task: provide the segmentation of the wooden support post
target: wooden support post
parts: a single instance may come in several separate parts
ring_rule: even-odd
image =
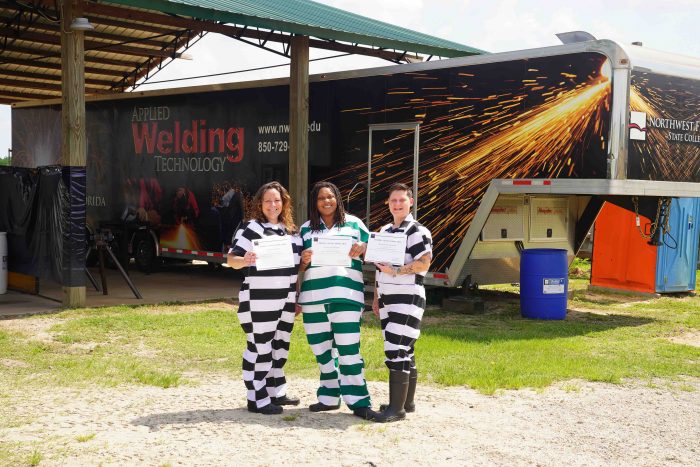
[[[290,194],[293,200],[295,220],[299,226],[307,219],[308,199],[308,131],[309,109],[309,37],[294,35],[291,39],[290,101],[289,132],[289,184]]]
[[[82,16],[82,0],[64,0],[61,10],[62,106],[62,144],[61,165],[67,170],[68,176],[64,175],[70,194],[68,225],[64,227],[63,256],[63,305],[67,307],[84,307],[86,298],[84,267],[85,255],[84,237],[85,233],[85,199],[86,133],[84,64],[84,35],[82,31],[76,31],[69,29],[73,18]]]

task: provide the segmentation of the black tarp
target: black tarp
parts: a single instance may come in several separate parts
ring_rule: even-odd
[[[33,169],[12,167],[0,167],[0,231],[7,231],[8,247],[8,270],[62,283],[63,235],[68,204],[68,193],[62,178],[62,168],[57,165]]]

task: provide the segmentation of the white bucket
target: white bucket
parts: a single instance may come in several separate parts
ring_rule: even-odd
[[[0,294],[5,294],[7,290],[8,264],[7,239],[6,236],[6,232],[0,232]]]

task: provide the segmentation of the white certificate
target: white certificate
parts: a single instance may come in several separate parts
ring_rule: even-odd
[[[311,266],[335,266],[350,267],[352,263],[349,253],[351,248],[355,241],[352,237],[325,235],[326,236],[314,237],[312,240],[312,255]]]
[[[288,234],[283,236],[273,235],[275,236],[264,236],[263,238],[252,240],[253,246],[253,250],[257,256],[255,265],[258,271],[275,269],[290,268],[295,266],[291,238]]]
[[[392,234],[380,232],[378,233],[370,233],[370,235],[365,254],[365,262],[380,263],[386,263],[398,266],[403,266],[405,261],[407,238],[404,234]]]

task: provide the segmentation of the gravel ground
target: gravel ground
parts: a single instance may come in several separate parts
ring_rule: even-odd
[[[418,384],[417,411],[402,422],[382,425],[365,422],[353,416],[347,408],[323,414],[310,413],[305,407],[315,401],[315,380],[290,380],[290,392],[302,398],[302,406],[285,409],[281,416],[265,416],[246,412],[242,381],[228,377],[187,375],[200,383],[168,389],[139,386],[112,388],[42,388],[28,392],[0,386],[9,397],[0,403],[0,417],[12,421],[0,429],[0,447],[40,451],[42,465],[301,465],[554,465],[700,465],[700,379],[689,379],[674,383],[659,381],[654,384],[631,381],[621,385],[570,381],[542,390],[503,391],[489,397],[463,387],[445,388]],[[369,383],[375,406],[387,399],[387,383]]]

